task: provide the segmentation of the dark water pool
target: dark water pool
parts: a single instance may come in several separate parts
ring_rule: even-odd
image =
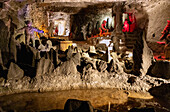
[[[133,108],[151,108],[155,110],[157,112],[168,112],[168,110],[164,108],[158,103],[153,99],[146,98],[146,95],[139,93],[141,94],[135,93],[134,95],[130,92],[125,91],[121,90],[111,89],[103,89],[105,90],[99,89],[95,89],[97,90],[74,90],[62,91],[54,92],[34,93],[26,93],[14,94],[2,96],[0,96],[0,110],[2,111],[13,112],[11,111],[18,112],[30,112],[49,111],[62,112],[64,108],[65,102],[69,99],[87,100],[91,102],[92,106],[96,109],[104,110],[102,111],[104,112],[108,112],[106,111],[115,112],[127,112]],[[129,93],[130,94],[135,98],[129,97]]]

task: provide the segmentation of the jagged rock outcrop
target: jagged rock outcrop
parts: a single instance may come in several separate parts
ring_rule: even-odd
[[[4,24],[6,23],[2,20],[0,20],[0,44],[1,54],[4,66],[5,65],[9,64],[8,63],[9,57],[9,45],[8,47],[9,43],[10,35],[9,36],[8,27]]]
[[[51,74],[54,70],[54,65],[50,59],[45,59],[43,56],[43,59],[42,57],[38,63],[37,67],[36,76],[39,76],[47,74]]]
[[[3,87],[5,83],[5,80],[2,76],[0,79],[0,87]]]
[[[170,79],[170,62],[166,61],[156,61],[158,62],[154,62],[152,66],[151,66],[149,71],[151,76],[157,77],[161,78]]]
[[[17,51],[17,61],[18,63],[30,65],[30,66],[35,67],[36,63],[37,60],[40,59],[40,52],[37,50],[27,45],[21,43],[21,49],[20,47]]]
[[[142,67],[141,62],[142,64],[142,60],[143,48],[143,41],[144,40],[140,39],[138,40],[137,41],[135,45],[134,44],[133,55],[133,59],[134,63],[133,70],[134,74],[139,76],[141,74],[140,70]]]
[[[140,70],[142,76],[146,75],[146,73],[147,73],[149,68],[152,64],[153,60],[154,62],[153,56],[153,52],[152,51],[148,46],[144,37],[143,35],[143,47],[142,61],[142,68]],[[146,34],[142,34],[144,35]]]
[[[36,70],[37,68],[36,67],[32,67],[32,66],[26,64],[22,64],[18,63],[18,65],[23,71],[24,69],[24,76],[28,76],[28,77],[32,78],[36,76]]]
[[[107,68],[107,62],[103,61],[97,61],[96,65],[99,72],[104,72]]]
[[[72,74],[76,74],[77,72],[77,65],[80,65],[80,60],[81,56],[80,53],[75,54],[73,57],[72,55],[69,57],[70,59],[62,63],[60,67],[60,73],[63,74],[67,75]]]
[[[77,68],[73,60],[70,59],[70,60],[64,62],[60,67],[60,73],[63,74],[67,75],[72,74],[76,74],[77,72]]]
[[[91,64],[87,64],[86,67],[85,65],[82,71],[81,79],[86,82],[89,82],[90,76],[94,71],[92,65]]]
[[[91,65],[93,69],[97,69],[96,64],[96,62],[97,60],[89,58],[83,58],[83,65],[85,66],[89,64]]]
[[[74,61],[73,62],[76,64],[74,65],[79,65],[80,67],[81,61],[81,54],[79,52],[77,53],[73,56],[74,57],[70,59]]]
[[[87,81],[88,82],[90,76],[93,72],[97,70],[97,69],[96,65],[97,61],[96,59],[92,59],[89,57],[85,57],[87,58],[83,57],[81,60],[81,64],[77,67],[77,69],[81,74],[81,78],[83,81]]]
[[[1,53],[1,49],[0,51],[0,65],[3,65],[2,57]]]
[[[69,47],[66,52],[66,57],[67,55],[66,59],[69,60],[72,56],[74,51],[69,45]]]
[[[146,75],[147,72],[149,68],[152,64],[153,60],[153,53],[149,47],[148,47],[145,39],[145,35],[144,33],[140,33],[142,34],[139,36],[141,36],[137,41],[134,47],[133,54],[134,68],[133,66],[134,71],[133,71],[135,75],[142,76]]]
[[[132,85],[133,84],[136,82],[136,77],[133,76],[129,77],[130,78],[126,81]]]
[[[118,67],[115,63],[113,59],[112,59],[108,65],[108,69],[107,67],[108,72],[115,72],[115,69],[119,68]]]
[[[10,39],[9,35],[10,36],[8,31],[8,27],[6,26],[4,21],[2,20],[0,20],[0,33],[1,31],[0,36],[0,48],[2,52],[9,52],[8,46],[9,42],[9,37]]]
[[[48,54],[47,58],[51,60],[53,62],[55,69],[59,63],[58,54],[59,53],[55,50],[51,48],[49,52],[46,54]]]
[[[4,66],[9,66],[9,63],[12,61],[16,62],[16,44],[13,36],[14,32],[14,28],[15,29],[11,19],[9,18],[11,17],[8,17],[7,20],[0,20],[0,47],[2,59]],[[11,20],[11,23],[10,21]]]
[[[8,81],[9,80],[18,80],[22,78],[23,76],[24,78],[24,72],[19,66],[12,62],[11,61],[10,65],[7,76]]]
[[[2,78],[2,85],[12,90],[21,91],[30,90],[34,90],[46,91],[71,89],[90,88],[117,88],[129,90],[142,91],[146,91],[154,86],[158,86],[164,83],[170,83],[169,80],[147,76],[146,73],[151,64],[153,55],[147,46],[145,39],[142,39],[142,34],[135,46],[134,57],[134,69],[136,74],[138,75],[142,74],[143,77],[138,77],[131,74],[128,74],[123,71],[122,63],[114,59],[107,66],[107,62],[99,60],[97,64],[96,63],[97,60],[89,57],[81,60],[81,53],[73,54],[75,53],[70,46],[69,49],[66,53],[66,59],[59,64],[58,57],[59,53],[52,48],[49,52],[45,52],[45,56],[41,59],[39,52],[35,49],[29,46],[22,44],[17,50],[17,60],[14,61],[18,64],[12,63],[9,68],[7,67],[5,71],[3,67],[0,68],[5,73],[8,69],[8,79],[15,79],[18,81],[11,80],[7,80],[7,82],[4,82],[4,78]],[[107,15],[111,17],[111,10],[107,8],[103,10],[97,10],[92,6],[88,6],[89,9],[85,9],[80,11],[80,16],[75,15],[75,20],[72,19],[71,21],[77,24],[73,24],[73,35],[77,35],[76,38],[82,38],[81,28],[87,23],[92,23],[91,18],[93,18],[94,24],[101,20],[103,15]],[[15,59],[15,47],[14,43],[9,42],[9,35],[8,29],[4,22],[5,21],[0,21],[0,37],[0,48],[2,54],[0,58],[0,64],[6,65],[9,61],[9,54],[10,50],[13,52]],[[48,16],[44,12],[43,8],[35,8],[38,6],[35,2],[31,7],[31,4],[23,6],[29,2],[25,1],[25,3],[19,3],[23,7],[23,18],[25,11],[29,11],[26,9],[31,9],[28,13],[27,17],[28,16],[32,15],[32,17],[26,19],[33,19],[34,23],[32,23],[38,27],[43,22],[47,20],[42,17]],[[138,20],[138,27],[145,30],[147,26],[147,14],[143,10],[140,4],[135,11],[138,11],[136,16]],[[152,74],[156,72],[157,67],[155,64],[155,68],[152,69]],[[41,20],[37,19],[36,12],[39,12],[38,18],[42,18]],[[12,44],[11,50],[8,48],[9,43]],[[19,15],[14,18],[21,16],[20,13],[21,7],[19,9]],[[18,24],[22,24],[24,20],[21,20]],[[84,11],[89,12],[83,15]],[[78,70],[79,66],[82,69]],[[35,72],[36,71],[35,75],[31,75]],[[88,11],[92,9],[92,12]],[[91,24],[89,27],[93,26]],[[24,70],[24,75],[22,74]],[[18,4],[16,7],[18,8]],[[142,12],[142,14],[138,13]],[[95,17],[94,12],[96,15]],[[131,5],[128,6],[131,7]],[[1,60],[2,55],[2,61]]]
[[[29,46],[30,52],[32,52],[33,56],[31,57],[32,59],[32,65],[30,66],[35,67],[37,63],[37,59],[38,61],[41,57],[40,56],[40,52],[36,49],[32,47]]]
[[[31,78],[26,76],[25,76],[19,80],[7,80],[7,81],[4,85],[3,87],[7,87],[11,89],[11,92],[15,92],[13,93],[17,92],[30,91],[31,91],[30,88],[30,84]]]

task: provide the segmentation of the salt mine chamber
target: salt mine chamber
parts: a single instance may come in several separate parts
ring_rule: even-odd
[[[169,100],[170,84],[170,36],[169,32],[170,28],[170,15],[169,10],[170,4],[169,0],[79,0],[1,0],[0,3],[0,111],[17,111],[15,112],[31,111],[81,112],[139,112],[143,111],[156,112],[169,112],[170,98]]]

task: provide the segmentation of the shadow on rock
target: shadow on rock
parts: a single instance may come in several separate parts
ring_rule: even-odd
[[[158,102],[164,107],[168,109],[169,109],[170,112],[170,84],[163,84],[160,86],[152,88],[149,90],[150,94],[154,96],[157,101]]]

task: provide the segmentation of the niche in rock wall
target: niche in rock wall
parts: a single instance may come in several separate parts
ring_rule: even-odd
[[[62,12],[47,12],[48,16],[48,23],[49,23],[48,25],[50,26],[51,21],[54,25],[52,30],[55,37],[56,36],[69,36],[70,30],[70,14]]]
[[[55,29],[55,33],[57,33],[54,35],[58,35],[61,36],[66,35],[66,30],[65,32],[66,28],[66,21],[62,19],[60,20],[55,20],[54,25]]]

